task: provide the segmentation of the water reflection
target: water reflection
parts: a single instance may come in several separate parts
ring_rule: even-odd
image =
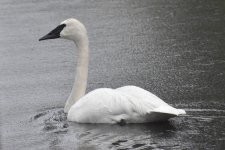
[[[69,123],[70,125],[70,129],[71,135],[77,135],[76,138],[80,140],[79,143],[83,145],[94,145],[99,148],[99,147],[103,149],[116,148],[124,148],[122,149],[129,148],[142,148],[152,146],[156,144],[156,140],[155,142],[156,136],[158,139],[167,138],[172,138],[176,132],[177,131],[176,127],[173,122],[174,121],[169,121],[167,122],[156,123],[142,124],[129,124],[122,126],[118,125],[100,124],[83,124]]]

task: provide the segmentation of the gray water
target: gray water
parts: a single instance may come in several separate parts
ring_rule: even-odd
[[[66,150],[73,149],[77,150],[134,149],[139,150],[158,149],[211,149],[225,149],[225,143],[225,55],[225,1],[213,0],[171,0],[125,0],[121,1],[89,0],[46,1],[42,0],[0,0],[0,7],[0,94],[1,118],[0,122],[1,132],[1,143],[0,148],[4,150],[41,150],[45,149],[60,150]],[[135,85],[146,89],[157,95],[171,105],[187,110],[187,116],[175,118],[163,123],[137,124],[121,126],[115,125],[80,124],[68,122],[62,110],[73,85],[77,52],[72,42],[58,39],[38,42],[39,38],[54,28],[62,21],[73,16],[82,21],[87,27],[90,43],[90,61],[88,87],[87,91],[102,87],[116,88],[125,85]]]

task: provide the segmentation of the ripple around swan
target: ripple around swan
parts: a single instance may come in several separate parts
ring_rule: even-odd
[[[200,109],[192,108],[184,109],[188,112],[186,116],[174,118],[166,122],[143,124],[129,124],[124,126],[104,124],[79,124],[66,121],[66,115],[61,108],[57,108],[37,113],[31,120],[34,123],[38,123],[40,127],[40,132],[46,136],[46,142],[48,142],[50,148],[69,149],[67,148],[80,149],[135,149],[139,150],[148,149],[207,149],[213,149],[216,147],[223,147],[225,139],[225,132],[222,125],[225,123],[225,111],[218,109]],[[215,140],[210,139],[215,137]]]

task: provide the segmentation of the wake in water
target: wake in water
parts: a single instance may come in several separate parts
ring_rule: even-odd
[[[36,122],[38,122],[42,127],[43,132],[52,132],[56,133],[63,132],[67,132],[68,129],[67,129],[69,125],[68,124],[66,115],[62,109],[54,108],[56,109],[53,109],[41,112],[37,114],[33,117],[32,116],[31,121]]]

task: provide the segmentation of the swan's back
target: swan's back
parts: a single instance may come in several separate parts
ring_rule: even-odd
[[[83,123],[117,123],[123,121],[130,123],[143,123],[148,122],[161,121],[166,120],[172,117],[178,116],[180,114],[179,110],[172,107],[153,94],[145,90],[138,87],[132,86],[126,86],[116,89],[112,89],[104,88],[95,90],[89,93],[83,97],[76,103],[72,106],[68,113],[68,120]]]
[[[157,96],[153,94],[148,91],[136,86],[125,86],[115,89],[118,90],[118,91],[123,93],[124,94],[128,95],[135,99],[139,99],[138,100],[137,102],[144,101],[149,105],[148,108],[153,109],[157,108],[159,106],[168,106],[168,104],[166,103],[158,97]]]

